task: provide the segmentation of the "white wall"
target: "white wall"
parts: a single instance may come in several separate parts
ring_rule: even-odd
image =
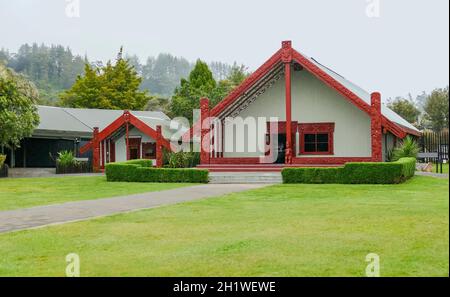
[[[304,70],[299,72],[292,71],[292,120],[301,123],[335,122],[334,143],[334,157],[371,157],[371,139],[370,116],[360,110],[345,98],[308,72]],[[245,110],[239,115],[244,118],[249,116],[258,117],[278,117],[280,121],[285,121],[285,86],[284,77],[280,79]],[[229,152],[232,130],[226,124],[225,129],[225,157],[252,157],[263,156],[263,152]],[[251,132],[250,136],[257,134],[259,141],[264,141],[265,127]],[[243,137],[245,132],[241,129],[237,133],[236,137]],[[314,157],[312,154],[306,157]],[[324,157],[322,154],[316,157]]]

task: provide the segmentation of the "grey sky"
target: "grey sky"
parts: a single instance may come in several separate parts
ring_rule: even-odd
[[[80,0],[80,18],[69,18],[66,14],[66,4],[77,0],[0,0],[0,46],[15,52],[21,44],[34,42],[70,46],[75,53],[86,54],[93,60],[105,60],[114,58],[119,47],[123,44],[127,53],[136,54],[144,61],[147,56],[165,52],[185,57],[192,61],[198,58],[208,61],[241,62],[254,70],[279,48],[281,40],[291,39],[296,49],[318,60],[369,91],[381,91],[384,97],[419,93],[448,85],[449,77],[449,0],[380,0],[380,14],[378,18],[369,18],[366,13],[367,5],[376,0],[279,0],[275,1],[257,0],[162,0],[158,1],[140,0]]]

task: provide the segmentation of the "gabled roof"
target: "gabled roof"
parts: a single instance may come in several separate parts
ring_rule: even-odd
[[[159,139],[158,138],[158,132],[136,116],[129,111],[124,111],[121,115],[108,124],[110,125],[104,127],[101,131],[100,128],[95,140],[99,142],[104,140],[112,135],[123,127],[129,124],[133,125],[137,129],[155,140]],[[94,139],[93,139],[87,143],[79,149],[80,153],[84,153],[93,148],[94,143]],[[160,139],[162,145],[168,149],[172,151],[171,146],[169,141],[164,138]]]
[[[37,105],[40,118],[40,123],[33,134],[38,135],[58,133],[63,134],[76,134],[85,135],[90,138],[95,126],[102,130],[123,114],[123,110],[90,109],[76,108],[70,108],[46,106]],[[155,130],[157,125],[168,126],[170,123],[170,118],[162,112],[156,111],[130,111],[130,113]],[[168,133],[167,129],[163,129],[163,133]],[[170,135],[164,135],[166,137]]]
[[[210,111],[210,115],[214,117],[219,115],[241,97],[261,79],[268,75],[270,72],[287,58],[292,60],[298,63],[326,84],[335,90],[363,111],[369,114],[371,113],[371,97],[369,93],[346,79],[327,67],[293,49],[290,41],[284,41],[281,49],[272,56],[259,68],[252,74],[239,86]],[[383,126],[397,136],[402,138],[409,134],[420,135],[420,131],[396,113],[383,104],[382,106],[382,122]],[[193,130],[191,128],[191,135]]]

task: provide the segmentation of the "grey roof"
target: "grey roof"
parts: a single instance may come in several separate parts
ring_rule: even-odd
[[[315,65],[325,72],[344,86],[364,101],[370,105],[371,103],[371,97],[370,93],[358,86],[348,80],[339,74],[327,67],[321,64],[314,59],[302,54],[306,58]],[[403,118],[384,104],[382,104],[381,110],[383,115],[388,119],[393,122],[418,132],[420,131],[410,123]]]
[[[34,135],[53,134],[79,135],[82,136],[91,136],[94,126],[102,130],[123,114],[124,110],[89,109],[54,107],[37,105],[40,118],[40,124],[35,130]],[[158,124],[163,126],[163,134],[166,134],[168,129],[164,129],[170,124],[170,118],[162,112],[156,111],[129,111],[131,113],[149,126],[155,129]]]

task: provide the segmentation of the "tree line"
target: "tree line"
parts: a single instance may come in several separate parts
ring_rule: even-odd
[[[91,61],[85,56],[73,54],[70,48],[57,45],[48,46],[44,44],[39,45],[35,43],[31,45],[23,44],[15,54],[5,49],[0,49],[0,62],[17,72],[26,76],[37,86],[40,94],[39,103],[49,105],[58,105],[59,94],[72,86],[79,75],[85,75],[86,63],[95,68],[102,68],[107,64],[102,61]],[[125,59],[133,66],[136,72],[142,79],[139,87],[142,91],[146,90],[154,96],[160,98],[170,98],[182,78],[187,78],[190,72],[194,68],[195,64],[182,57],[177,57],[163,52],[156,57],[149,56],[143,64],[136,55],[125,55]],[[234,65],[218,62],[212,62],[208,64],[215,80],[223,80],[230,74]]]
[[[389,98],[387,106],[418,128],[422,130],[426,129],[438,132],[449,128],[449,88],[448,86],[444,88],[436,88],[429,94],[424,92],[415,98],[413,98],[410,93],[406,98],[403,97]]]

